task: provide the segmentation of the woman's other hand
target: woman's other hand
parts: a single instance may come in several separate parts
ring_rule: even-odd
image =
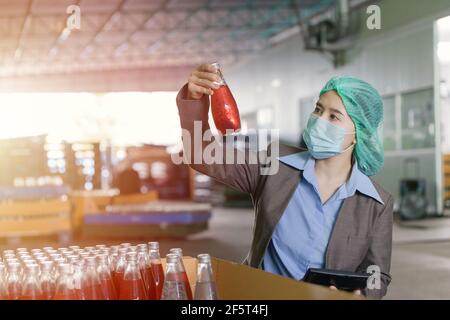
[[[357,289],[359,290],[355,290],[354,289],[353,294],[358,295],[362,295],[361,290]],[[332,290],[337,291],[338,291],[337,287],[333,286],[328,287]]]

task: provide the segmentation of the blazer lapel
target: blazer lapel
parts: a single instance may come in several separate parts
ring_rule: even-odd
[[[261,206],[261,218],[257,218],[255,228],[255,257],[251,260],[258,261],[259,266],[262,261],[262,258],[270,242],[273,233],[287,206],[301,179],[302,172],[280,162],[279,171],[273,181],[268,177],[267,183],[270,187],[272,195],[277,197],[277,201],[271,201],[269,197],[265,198]]]
[[[348,198],[344,199],[342,206],[339,213],[332,231],[326,252],[325,263],[325,267],[331,269],[339,268],[337,267],[342,264],[340,260],[346,258],[336,253],[342,252],[348,244],[347,242],[348,240],[350,227],[354,222],[353,215],[356,208],[357,198],[356,194]]]

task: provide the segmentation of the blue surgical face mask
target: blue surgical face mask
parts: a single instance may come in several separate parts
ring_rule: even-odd
[[[352,134],[355,132],[348,132],[343,128],[335,125],[313,114],[312,114],[309,119],[305,130],[303,134],[303,138],[307,146],[308,150],[315,159],[326,159],[345,152],[355,145],[352,144],[344,150],[342,150],[342,145],[346,134]]]

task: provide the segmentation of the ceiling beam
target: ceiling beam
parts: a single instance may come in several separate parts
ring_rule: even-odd
[[[185,66],[183,67],[167,67],[137,68],[122,70],[79,72],[73,72],[69,74],[44,74],[37,76],[20,76],[4,78],[0,81],[0,92],[113,92],[136,91],[178,91],[186,81],[194,66]]]
[[[148,21],[153,18],[156,13],[157,15],[157,13],[165,10],[169,0],[165,0],[161,5],[159,9],[152,12],[149,15],[140,25],[138,25],[136,29],[129,34],[123,42],[112,50],[113,55],[116,55],[119,49],[128,44],[132,38],[137,32],[145,30],[144,28]]]
[[[112,18],[113,17],[122,10],[123,5],[125,4],[126,0],[120,0],[120,1],[116,7],[112,12],[106,19],[105,21],[100,27],[94,35],[89,41],[84,48],[79,54],[78,59],[82,58],[81,57],[80,55],[95,42],[95,40],[99,33],[101,33],[106,25],[107,25]]]
[[[22,55],[22,51],[21,47],[22,45],[23,37],[31,22],[32,17],[31,16],[31,9],[33,1],[34,0],[28,0],[28,2],[24,20],[22,26],[21,25],[21,30],[16,43],[14,53],[14,60],[19,61]]]

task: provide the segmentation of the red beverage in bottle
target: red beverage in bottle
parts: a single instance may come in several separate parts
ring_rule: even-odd
[[[147,280],[146,286],[147,292],[147,296],[149,300],[157,300],[157,290],[153,274],[152,267],[148,267],[144,269],[143,272],[145,275]]]
[[[19,300],[21,296],[21,287],[20,283],[10,283],[9,285],[8,283],[8,288],[9,300]]]
[[[47,300],[51,300],[53,297],[55,293],[55,284],[49,281],[45,281],[41,283],[44,299]]]
[[[68,290],[63,292],[58,292],[54,294],[53,300],[79,300],[79,297],[73,288],[72,290]]]
[[[29,294],[27,293],[26,295],[22,295],[20,299],[21,300],[47,300],[43,294],[29,293]]]
[[[6,280],[7,283],[6,286],[7,287],[9,300],[19,300],[21,296],[22,290],[22,282],[20,274],[20,264],[17,262],[13,262],[9,264],[8,268],[9,273]]]
[[[220,87],[214,90],[213,94],[211,97],[211,110],[214,122],[216,127],[222,135],[229,133],[240,131],[241,127],[239,111],[235,100],[231,92],[231,91],[226,83],[221,71],[219,63],[214,63],[213,66],[217,69],[217,73],[220,77],[220,81],[218,83]]]
[[[181,279],[183,282],[185,286],[186,290],[186,292],[188,300],[192,300],[193,298],[191,287],[186,273],[185,271],[181,273]]]
[[[144,284],[142,280],[143,279],[139,279],[125,280],[125,279],[121,281],[120,290],[119,300],[147,300],[147,297],[145,291]]]
[[[155,283],[156,297],[157,300],[160,300],[163,288],[164,282],[164,271],[161,263],[155,264],[153,263],[151,264],[153,273],[152,271]]]
[[[101,283],[106,301],[107,300],[116,300],[117,298],[116,290],[114,284],[112,280],[107,279],[103,279],[102,278]]]
[[[117,296],[113,278],[110,265],[108,265],[107,261],[108,255],[104,254],[97,257],[99,262],[97,269],[99,278],[100,286],[103,293],[103,299],[108,300],[116,300]]]
[[[102,289],[100,285],[101,284],[97,285],[87,286],[82,289],[82,294],[85,300],[103,300],[104,298]]]
[[[119,296],[119,300],[147,300],[145,285],[140,272],[137,260],[137,252],[131,252],[126,254],[126,259],[127,263],[123,277],[120,283]]]
[[[96,258],[91,256],[84,259],[85,267],[83,271],[83,275],[81,284],[81,288],[82,294],[85,300],[104,300],[104,296],[103,291],[101,286],[101,282],[97,272]]]
[[[78,300],[85,300],[85,298],[82,290],[80,289],[73,289],[73,294],[75,295],[75,299]]]
[[[68,263],[63,263],[58,266],[59,272],[58,281],[57,279],[56,288],[55,294],[52,300],[80,300],[79,294],[74,286],[74,278],[72,274],[71,267]]]
[[[116,291],[116,292],[119,297],[120,292],[121,282],[123,279],[124,273],[122,272],[118,272],[114,271],[113,273],[112,271],[112,277],[113,281]]]

